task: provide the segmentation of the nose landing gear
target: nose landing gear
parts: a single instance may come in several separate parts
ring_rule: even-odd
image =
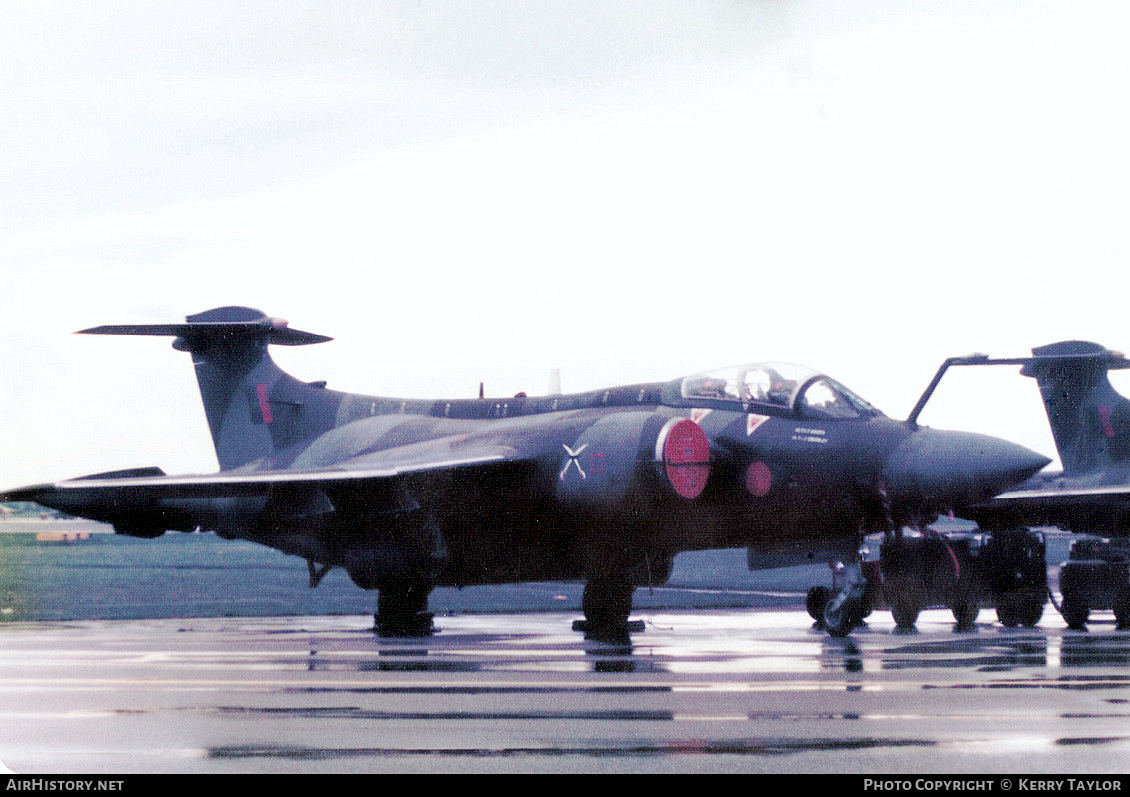
[[[867,591],[868,582],[858,561],[848,565],[842,565],[842,582],[838,591],[828,590],[830,597],[825,601],[817,619],[829,634],[836,637],[843,637],[862,624],[870,609]],[[813,611],[814,596],[810,590],[808,602],[810,615]]]

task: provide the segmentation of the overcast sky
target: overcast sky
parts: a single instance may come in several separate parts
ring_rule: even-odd
[[[188,357],[161,339],[75,337],[72,331],[101,323],[168,322],[222,304],[250,305],[335,341],[274,354],[292,374],[343,390],[397,396],[472,397],[483,380],[489,395],[545,392],[551,368],[560,368],[565,391],[664,379],[744,360],[788,360],[823,369],[894,417],[905,417],[944,356],[980,351],[1009,356],[1066,337],[1130,348],[1130,11],[1124,2],[691,1],[683,2],[200,2],[5,3],[0,16],[0,262],[5,300],[0,318],[0,488],[143,464],[178,472],[211,472],[216,464]],[[1009,368],[947,381],[921,420],[933,426],[995,433],[1054,454],[1034,385]]]

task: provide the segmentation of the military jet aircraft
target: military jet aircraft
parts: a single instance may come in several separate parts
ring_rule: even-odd
[[[1113,540],[1081,540],[1072,546],[1071,557],[1060,570],[1061,611],[1070,628],[1083,628],[1092,608],[1114,609],[1119,627],[1130,628],[1130,581],[1128,577],[1130,538],[1130,402],[1113,388],[1108,376],[1109,371],[1130,368],[1130,360],[1093,342],[1063,341],[1032,349],[1032,357],[993,359],[985,357],[951,358],[950,365],[1023,365],[1020,374],[1035,379],[1043,401],[1063,471],[1038,474],[1019,487],[968,509],[965,514],[984,528],[1014,528],[1026,526],[1054,526],[1074,532],[1117,538]]]
[[[105,326],[82,331],[86,334],[173,336],[175,349],[191,354],[220,467],[216,474],[172,476],[154,466],[8,490],[0,500],[27,500],[113,525],[118,533],[148,538],[175,531],[211,530],[224,537],[248,539],[306,559],[313,587],[331,566],[344,568],[359,587],[378,590],[376,628],[383,635],[429,634],[428,593],[435,586],[584,579],[582,630],[597,638],[626,632],[634,588],[665,582],[677,552],[699,549],[790,545],[795,552],[840,544],[853,550],[862,533],[928,520],[940,513],[984,500],[1029,478],[1049,460],[1025,448],[985,435],[938,431],[891,419],[829,376],[794,365],[750,364],[663,382],[629,385],[577,394],[491,399],[414,400],[350,394],[288,376],[270,359],[268,345],[314,345],[330,338],[296,330],[251,308],[223,307],[187,317],[186,324]],[[858,577],[827,601],[825,622],[833,633],[848,633],[861,614]]]

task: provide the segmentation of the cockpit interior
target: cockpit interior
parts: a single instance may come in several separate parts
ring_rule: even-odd
[[[703,399],[785,410],[800,417],[827,419],[847,419],[869,417],[881,414],[876,408],[836,381],[810,368],[788,363],[752,363],[720,369],[687,377],[682,383],[681,396],[687,400]]]

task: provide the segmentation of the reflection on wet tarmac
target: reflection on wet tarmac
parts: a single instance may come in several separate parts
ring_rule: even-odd
[[[1047,642],[1041,635],[1034,634],[1021,637],[1005,637],[997,634],[990,637],[970,636],[887,649],[882,652],[882,665],[885,669],[930,668],[947,667],[976,669],[986,672],[1006,672],[1017,668],[1046,666],[1048,659]]]
[[[659,744],[640,741],[611,746],[607,745],[550,747],[536,746],[491,748],[325,748],[266,746],[217,747],[208,750],[208,757],[220,759],[290,759],[302,761],[333,759],[399,758],[405,755],[444,758],[513,758],[540,757],[613,758],[645,758],[655,756],[735,756],[772,757],[803,753],[894,749],[899,748],[930,748],[936,746],[936,742],[920,739],[826,738],[802,740],[787,738],[756,738],[752,739],[694,740],[680,740]]]
[[[491,685],[477,686],[455,685],[437,686],[342,687],[323,687],[288,689],[287,693],[304,694],[360,694],[469,695],[498,695],[517,694],[548,695],[578,693],[595,694],[627,694],[670,693],[674,689],[670,686],[641,686],[635,685],[613,686],[503,686]]]
[[[360,624],[365,618],[222,619],[7,626],[0,650],[0,762],[17,771],[319,772],[324,771],[948,771],[1119,771],[1130,758],[1130,631],[1071,632],[1053,615],[1035,629],[1008,629],[984,622],[971,633],[953,634],[951,618],[926,612],[915,634],[895,634],[893,624],[879,615],[848,639],[834,639],[810,628],[802,608],[794,612],[707,611],[657,615],[627,643],[584,640],[562,615],[481,615],[446,619],[444,632],[425,639],[380,639]]]
[[[481,647],[468,646],[465,638],[457,648],[442,636],[412,641],[373,639],[373,650],[361,655],[345,656],[333,651],[310,650],[305,666],[309,672],[416,672],[455,673],[495,672],[530,668],[572,671],[587,669],[595,673],[658,673],[686,671],[689,660],[678,649],[648,644],[644,635],[636,637],[644,641],[638,649],[629,642],[572,641],[559,646],[527,646],[519,636],[481,637]],[[1067,632],[1050,648],[1046,637],[1038,630],[1017,631],[990,627],[991,633],[963,633],[928,639],[916,635],[892,632],[884,637],[898,643],[867,652],[870,665],[889,670],[949,668],[1004,673],[1019,669],[1050,666],[1093,667],[1130,665],[1130,635],[1117,632],[1105,634]],[[816,669],[860,674],[865,669],[863,652],[852,638],[836,639],[815,632],[806,643],[761,650],[753,658],[747,650],[711,651],[710,665],[777,669],[805,668],[802,660],[816,658]],[[291,663],[278,659],[279,667]]]
[[[552,710],[515,712],[497,711],[462,711],[440,712],[433,711],[399,712],[364,709],[360,707],[296,707],[278,708],[256,707],[228,707],[210,708],[215,714],[242,717],[255,716],[321,719],[387,720],[486,720],[490,721],[531,719],[548,720],[672,721],[676,718],[672,711],[607,710],[582,711]]]
[[[1105,635],[1071,633],[1063,638],[1060,648],[1061,663],[1066,666],[1079,667],[1125,666],[1130,665],[1130,634],[1115,632]]]

